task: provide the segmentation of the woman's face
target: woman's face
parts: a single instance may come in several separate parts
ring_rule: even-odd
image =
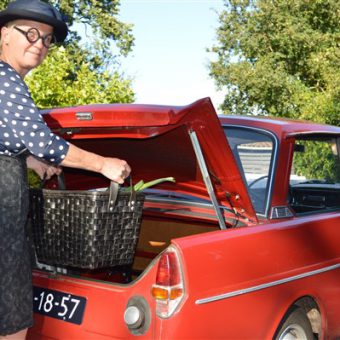
[[[48,47],[44,46],[42,39],[39,39],[35,42],[29,42],[26,37],[24,32],[26,32],[32,28],[37,29],[41,37],[44,37],[49,34],[53,34],[53,27],[46,24],[41,23],[29,20],[15,20],[7,27],[2,27],[1,32],[2,50],[1,55],[1,59],[9,64],[23,77],[32,69],[40,65],[46,56],[48,51]]]

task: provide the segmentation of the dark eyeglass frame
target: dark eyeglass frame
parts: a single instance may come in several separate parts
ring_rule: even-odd
[[[40,39],[41,39],[44,46],[44,47],[48,48],[57,41],[53,33],[50,33],[44,36],[41,35],[38,29],[34,28],[29,28],[27,31],[23,30],[16,26],[13,26],[17,31],[24,35],[29,43],[35,43]],[[29,33],[32,33],[37,37],[33,39],[32,38]],[[51,41],[49,42],[48,43],[48,39],[51,38]]]

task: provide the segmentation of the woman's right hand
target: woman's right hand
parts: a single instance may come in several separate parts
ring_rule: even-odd
[[[100,173],[105,176],[109,179],[123,185],[125,179],[130,175],[131,169],[127,162],[123,160],[117,158],[105,157],[82,149],[72,144],[69,144],[69,148],[65,158],[61,163],[62,166],[77,168],[83,169]]]
[[[103,163],[101,171],[102,174],[111,180],[120,184],[123,184],[125,179],[130,175],[131,169],[127,162],[123,160],[117,158],[113,158],[105,157]]]

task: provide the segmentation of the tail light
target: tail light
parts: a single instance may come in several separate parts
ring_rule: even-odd
[[[184,297],[184,289],[183,276],[182,274],[178,255],[174,247],[170,246],[161,256],[159,260],[157,273],[156,282],[152,287],[152,295],[156,301],[156,312],[159,317],[164,318],[170,317],[174,312]]]

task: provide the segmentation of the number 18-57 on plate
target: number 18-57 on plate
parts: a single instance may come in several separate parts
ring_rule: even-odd
[[[79,296],[72,295],[64,292],[42,288],[34,286],[33,306],[34,312],[40,314],[54,318],[64,321],[80,325],[82,322],[86,304],[86,298]]]

